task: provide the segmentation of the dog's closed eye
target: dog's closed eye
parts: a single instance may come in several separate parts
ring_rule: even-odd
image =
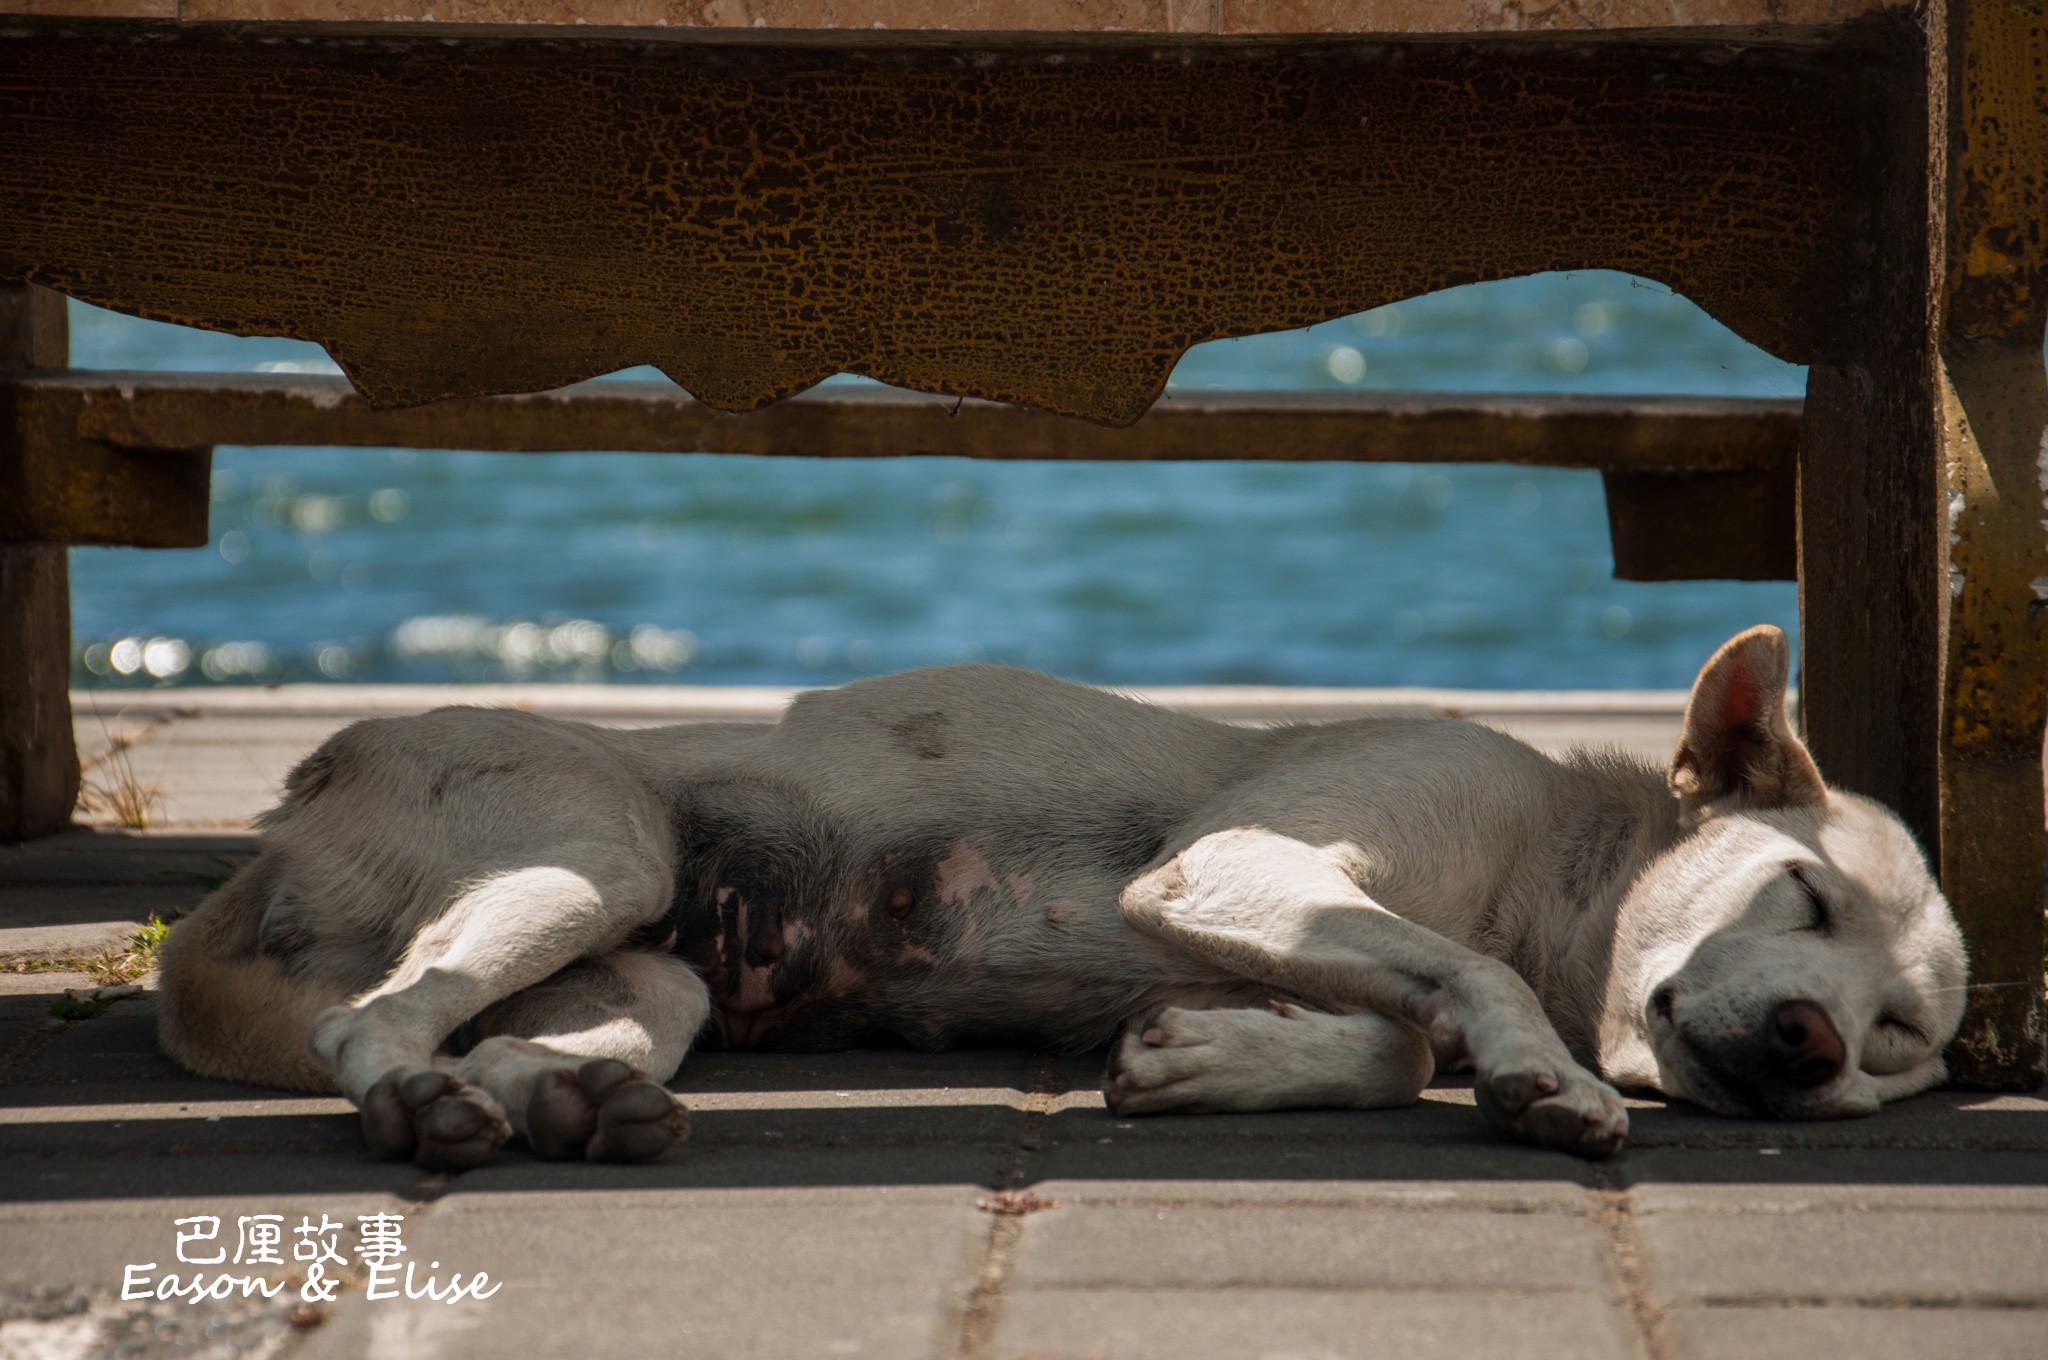
[[[1878,1029],[1889,1031],[1915,1045],[1927,1046],[1931,1043],[1925,1033],[1917,1026],[1899,1017],[1888,1014],[1880,1017],[1877,1022]]]
[[[1811,914],[1808,923],[1801,928],[1824,936],[1832,934],[1833,921],[1828,903],[1806,875],[1801,864],[1788,865],[1788,873],[1799,888],[1807,903]]]

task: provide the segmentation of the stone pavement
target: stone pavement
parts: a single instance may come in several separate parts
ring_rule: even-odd
[[[985,1357],[989,1360],[1428,1357],[2039,1357],[2048,1354],[2048,1101],[2035,1094],[1934,1093],[1857,1122],[1773,1126],[1639,1101],[1626,1153],[1597,1166],[1502,1142],[1484,1128],[1462,1083],[1442,1083],[1407,1111],[1112,1120],[1096,1092],[1100,1059],[1011,1051],[695,1056],[674,1083],[693,1109],[693,1139],[656,1165],[632,1168],[547,1164],[510,1152],[491,1168],[450,1177],[368,1159],[345,1104],[188,1077],[155,1052],[148,992],[89,1019],[56,1019],[50,1008],[83,974],[0,972],[0,1356],[581,1356],[631,1347],[679,1357]],[[98,826],[0,853],[0,960],[91,952],[196,899],[252,846],[244,826],[291,760],[354,713],[423,707],[449,692],[318,690],[239,694],[157,692],[79,711],[84,750],[133,734],[129,766],[161,794],[157,825],[139,833]],[[1427,696],[1403,703],[1461,707],[1549,744],[1601,732],[1660,755],[1675,732],[1678,696]],[[772,714],[773,694],[553,689],[504,697],[613,721]],[[1160,697],[1239,719],[1362,711],[1382,696],[1200,693]],[[172,1274],[287,1281],[275,1298],[129,1299]],[[419,1299],[371,1297],[377,1214],[398,1227]],[[320,1263],[336,1297],[307,1304],[300,1293],[323,1222],[344,1264]],[[219,1219],[219,1241],[185,1244],[196,1265],[180,1263],[178,1218]],[[423,1295],[481,1271],[491,1296],[441,1304]],[[278,1215],[280,1265],[252,1264],[267,1214]]]

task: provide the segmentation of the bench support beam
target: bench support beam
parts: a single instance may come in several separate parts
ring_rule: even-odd
[[[17,841],[57,831],[69,823],[78,792],[80,775],[69,706],[70,630],[67,549],[59,545],[0,543],[0,676],[0,841]],[[0,280],[0,369],[64,366],[68,343],[63,297],[25,284]],[[24,453],[13,427],[0,423],[0,469],[19,461]]]

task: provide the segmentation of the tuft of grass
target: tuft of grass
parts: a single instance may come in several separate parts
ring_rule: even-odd
[[[135,737],[110,735],[108,749],[92,762],[82,763],[78,806],[88,814],[107,816],[120,825],[138,830],[147,828],[161,811],[162,785],[142,781],[135,772],[130,751]]]
[[[153,915],[122,943],[92,954],[82,954],[22,960],[7,964],[7,971],[18,973],[68,972],[85,974],[98,986],[112,986],[133,982],[145,976],[155,968],[159,952],[174,922]],[[71,1003],[104,1007],[105,1003]]]

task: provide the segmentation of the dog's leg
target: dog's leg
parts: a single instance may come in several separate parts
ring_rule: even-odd
[[[602,952],[636,926],[664,910],[668,888],[656,875],[588,866],[581,872],[559,863],[499,873],[470,886],[415,936],[395,970],[381,985],[350,1003],[330,1008],[314,1019],[309,1039],[316,1056],[333,1072],[340,1090],[360,1109],[366,1138],[376,1152],[392,1159],[410,1155],[432,1169],[461,1169],[486,1163],[512,1131],[499,1101],[435,1061],[436,1050],[457,1027],[497,1000],[542,981],[580,956]]]
[[[1113,1114],[1240,1112],[1310,1108],[1388,1109],[1413,1102],[1435,1072],[1429,1045],[1415,1028],[1377,1013],[1335,1015],[1275,1001],[1269,1009],[1163,1009],[1123,1036],[1111,1053],[1103,1092]]]
[[[451,1067],[457,1077],[490,1093],[505,1111],[515,1133],[542,1157],[618,1161],[650,1161],[687,1135],[688,1121],[684,1106],[660,1084],[674,1074],[710,1010],[709,992],[698,974],[672,955],[622,951],[582,962],[489,1008],[466,1028],[481,1039]]]
[[[1596,1157],[1611,1154],[1626,1135],[1627,1115],[1617,1093],[1573,1060],[1527,984],[1511,969],[1387,911],[1360,889],[1333,857],[1303,842],[1258,828],[1241,828],[1208,835],[1126,889],[1120,906],[1133,926],[1278,990],[1343,1007],[1367,1007],[1424,1031],[1438,1054],[1464,1052],[1474,1063],[1476,1103],[1495,1126],[1540,1144]]]

